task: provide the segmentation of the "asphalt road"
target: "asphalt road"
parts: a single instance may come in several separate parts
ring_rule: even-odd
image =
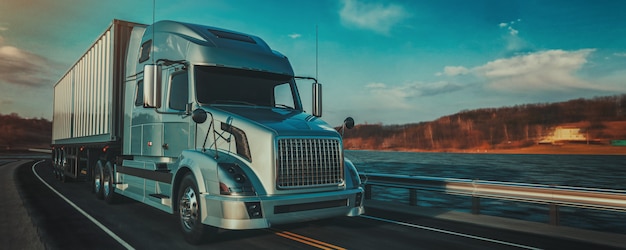
[[[49,164],[45,162],[35,164],[36,160],[25,164],[0,159],[0,194],[3,198],[0,213],[4,214],[8,211],[21,211],[20,215],[3,216],[0,227],[0,248],[5,249],[199,249],[390,249],[612,249],[606,246],[568,238],[548,236],[537,233],[516,231],[436,218],[429,216],[418,216],[367,207],[367,215],[359,217],[345,217],[313,222],[276,226],[269,229],[238,231],[221,231],[217,241],[198,246],[191,246],[184,241],[178,229],[177,220],[171,215],[123,197],[117,204],[111,205],[96,199],[85,182],[62,183],[54,178]],[[21,225],[19,233],[12,225]]]

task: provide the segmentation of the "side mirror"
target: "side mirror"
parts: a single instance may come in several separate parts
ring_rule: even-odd
[[[312,97],[312,107],[313,111],[312,112],[314,117],[321,117],[322,115],[322,85],[321,83],[315,82],[314,84],[313,82]]]
[[[352,129],[354,126],[354,119],[352,117],[348,117],[344,120],[344,124],[345,128],[350,129]]]
[[[144,65],[144,81],[143,85],[144,99],[144,107],[160,108],[161,104],[161,89],[162,83],[161,79],[162,73],[162,69],[160,65]]]
[[[354,127],[354,119],[351,117],[347,117],[344,121],[344,122],[341,129],[341,136],[343,137],[345,133],[345,128],[350,129]]]
[[[192,113],[192,120],[197,123],[199,124],[204,123],[207,119],[207,114],[205,110],[198,108],[199,109],[195,109]]]

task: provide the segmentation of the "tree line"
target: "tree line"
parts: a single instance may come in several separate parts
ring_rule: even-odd
[[[401,125],[361,124],[344,134],[344,145],[350,149],[415,149],[424,150],[513,148],[533,145],[553,131],[555,127],[565,124],[582,124],[581,129],[589,137],[606,141],[614,139],[626,139],[626,125],[616,131],[610,131],[606,124],[619,121],[626,121],[626,94],[613,96],[597,97],[590,99],[577,99],[555,103],[526,104],[507,107],[464,110],[452,115],[444,116],[433,121]],[[42,118],[23,118],[15,113],[6,115],[0,114],[0,150],[27,146],[47,147],[51,142],[52,122]]]
[[[7,115],[0,114],[0,150],[31,147],[47,147],[51,144],[52,122],[42,118],[33,118],[29,119],[20,117],[17,113],[12,113]]]
[[[626,139],[626,129],[607,133],[606,122],[626,121],[626,94],[613,96],[597,97],[590,99],[576,99],[563,102],[553,103],[524,104],[507,107],[464,110],[452,115],[444,116],[433,121],[414,124],[398,125],[366,124],[357,126],[345,134],[344,139],[345,148],[358,149],[409,149],[432,150],[447,150],[510,148],[523,147],[533,145],[553,131],[555,127],[565,124],[582,124],[581,131],[593,138],[608,140],[613,139]]]

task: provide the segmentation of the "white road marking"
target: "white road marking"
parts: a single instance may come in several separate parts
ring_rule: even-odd
[[[35,166],[45,160],[40,161],[35,163],[32,167],[32,171],[39,180],[60,197],[91,221],[106,233],[127,249],[132,250],[136,249],[122,239],[117,235],[110,230],[75,204],[56,190],[46,182],[39,176],[35,170]]]
[[[426,230],[452,235],[469,238],[484,241],[515,247],[526,249],[536,250],[540,250],[542,248],[539,248],[508,242],[492,239],[471,235],[450,231],[434,228],[423,226],[402,222],[390,220],[371,216],[363,215],[359,216],[361,217],[391,223],[399,225],[411,227]]]

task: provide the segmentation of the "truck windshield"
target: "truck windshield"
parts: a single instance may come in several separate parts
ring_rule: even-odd
[[[292,76],[264,72],[209,66],[195,66],[195,73],[196,95],[198,103],[212,105],[245,105],[275,107],[300,110],[302,109]]]

